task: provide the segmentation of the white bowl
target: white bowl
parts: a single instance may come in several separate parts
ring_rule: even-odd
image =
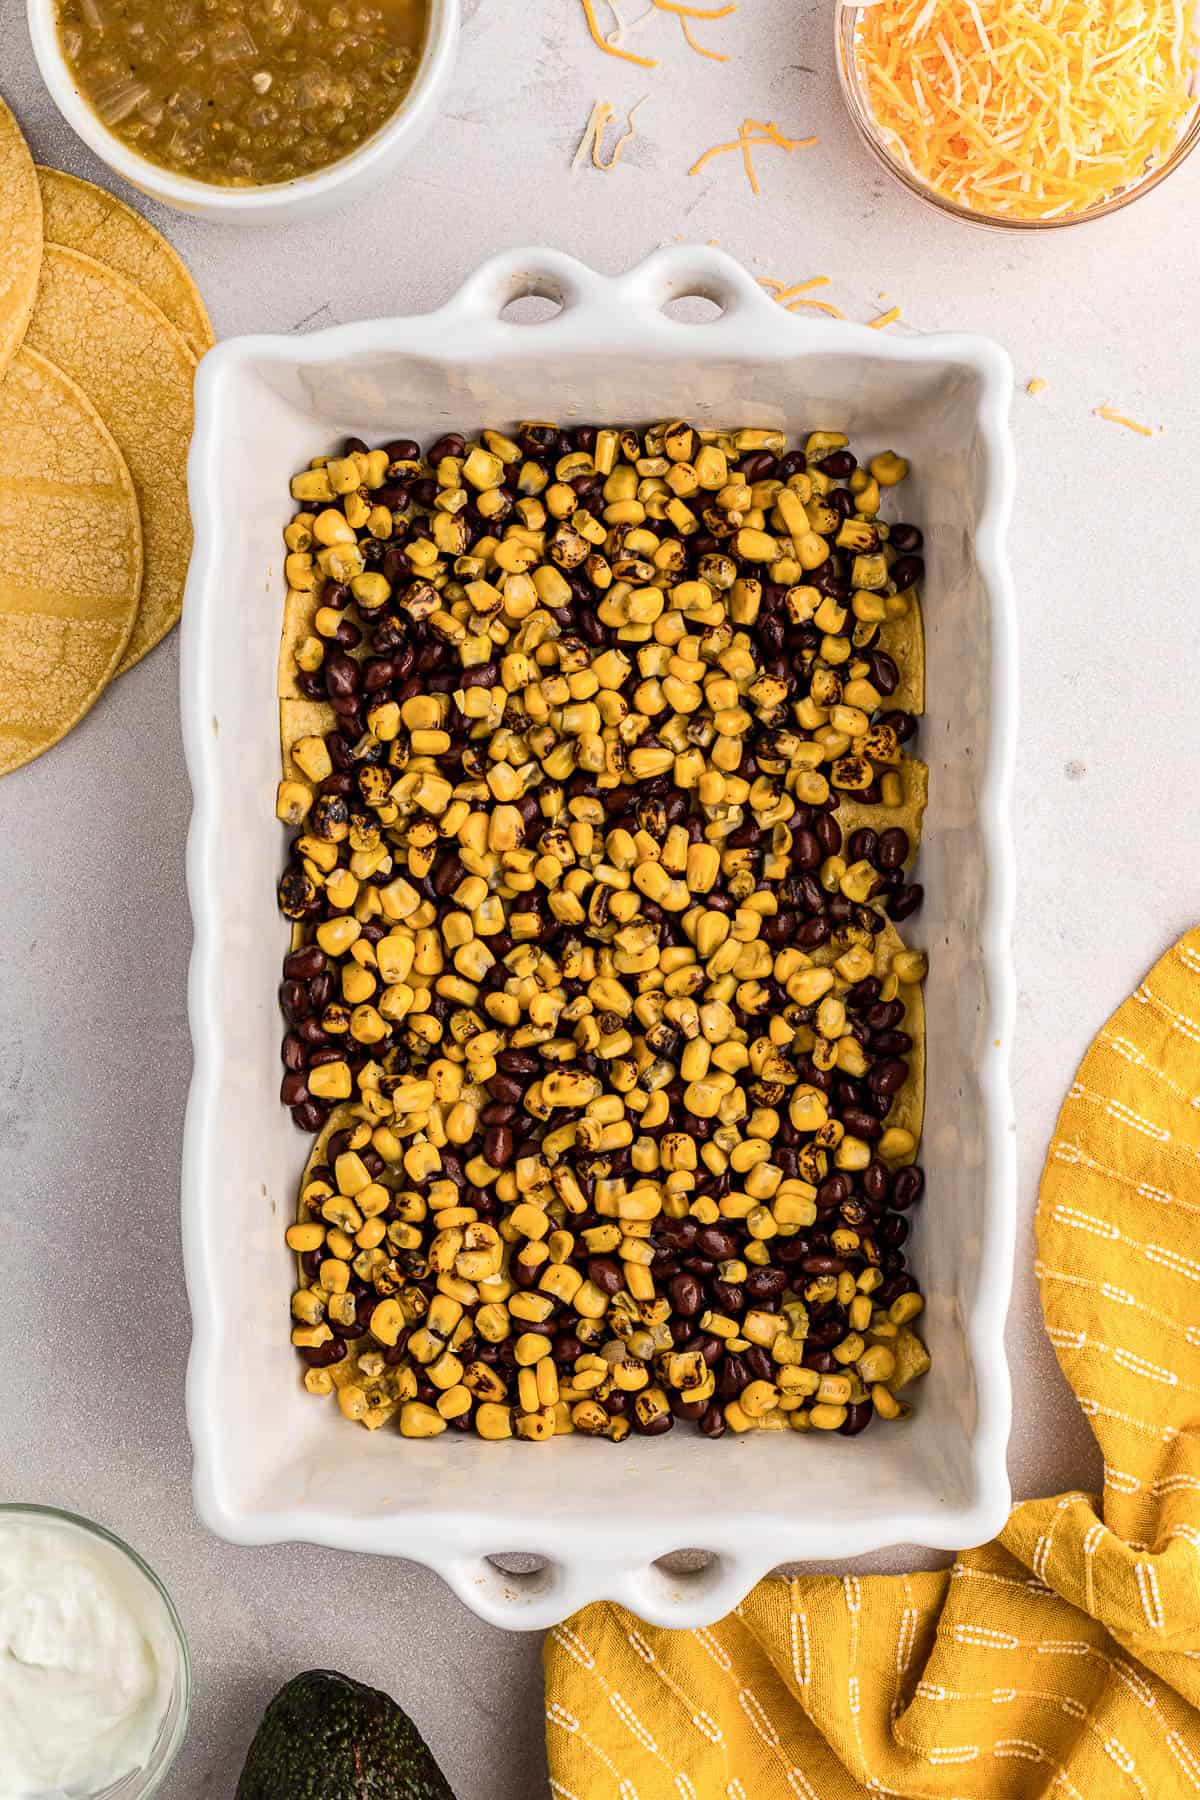
[[[189,1000],[195,1059],[183,1159],[184,1252],[195,1327],[187,1393],[197,1510],[214,1531],[240,1544],[299,1540],[415,1558],[438,1570],[473,1610],[501,1626],[541,1629],[594,1599],[615,1598],[655,1623],[690,1628],[728,1612],[762,1574],[783,1561],[851,1557],[899,1542],[952,1550],[986,1541],[1004,1524],[1010,1497],[1004,1464],[1011,1400],[1002,1336],[1012,1271],[1016,1187],[1007,1055],[1012,1030],[1010,768],[1016,720],[1014,604],[1002,546],[1014,480],[1006,420],[1012,373],[1003,351],[974,336],[906,338],[788,315],[730,258],[707,249],[680,246],[610,280],[553,251],[523,250],[491,260],[438,312],[293,336],[231,339],[199,365],[189,483],[196,538],[184,610],[181,682],[185,742],[195,797],[187,867],[195,934]],[[294,1264],[283,1242],[307,1145],[278,1101],[280,1024],[276,995],[288,933],[274,899],[285,843],[272,814],[279,769],[276,674],[283,594],[281,529],[290,515],[289,476],[351,432],[375,441],[534,418],[634,423],[683,416],[702,424],[845,428],[860,455],[894,445],[913,459],[903,510],[925,528],[929,702],[919,742],[932,776],[920,871],[927,895],[916,938],[930,948],[926,1194],[910,1242],[928,1304],[922,1320],[934,1361],[909,1424],[877,1426],[859,1439],[756,1435],[711,1442],[684,1429],[615,1447],[574,1434],[537,1447],[450,1434],[422,1443],[352,1429],[333,1406],[304,1394],[288,1327]],[[516,324],[500,316],[508,301],[533,292],[559,300],[562,311],[545,324]],[[723,309],[711,322],[686,323],[663,314],[667,301],[698,293]],[[655,1560],[685,1547],[712,1553],[697,1574],[667,1575]],[[534,1575],[504,1574],[485,1558],[522,1551],[548,1560]]]
[[[62,50],[56,24],[56,0],[27,0],[27,17],[34,53],[44,82],[64,118],[88,146],[119,175],[148,196],[199,218],[227,223],[259,225],[289,221],[331,210],[366,188],[403,159],[430,127],[453,67],[460,29],[460,0],[429,0],[429,22],[421,58],[412,86],[396,112],[356,151],[314,173],[285,183],[253,188],[228,187],[179,175],[141,155],[106,128],[78,88]]]

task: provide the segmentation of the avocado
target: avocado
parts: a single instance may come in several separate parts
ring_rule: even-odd
[[[237,1789],[236,1800],[454,1800],[454,1795],[414,1723],[388,1695],[333,1671],[309,1671],[290,1680],[271,1701],[251,1745]]]

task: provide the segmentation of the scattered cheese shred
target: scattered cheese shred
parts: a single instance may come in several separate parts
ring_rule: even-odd
[[[759,277],[760,284],[769,291],[772,299],[791,313],[805,307],[843,321],[847,316],[839,308],[830,302],[808,297],[812,290],[830,285],[830,278],[823,276],[812,277],[800,282],[784,283],[772,277]],[[881,322],[886,323],[899,314],[899,308],[895,308]]]
[[[689,25],[689,20],[708,22],[725,18],[737,11],[737,1],[714,8],[702,8],[686,3],[682,0],[651,0],[652,9],[677,17],[681,26],[684,38],[689,48],[699,55],[720,62],[728,62],[730,57],[708,49],[696,42]]]
[[[1043,392],[1047,389],[1048,384],[1045,379],[1038,377],[1030,379],[1026,385],[1026,393],[1035,397]]]
[[[813,289],[829,285],[831,279],[827,277],[815,277],[803,282],[794,284],[789,287],[781,287],[779,291],[775,293],[774,298],[781,303],[795,296]]]
[[[819,138],[790,139],[783,135],[773,121],[764,123],[747,117],[739,129],[738,137],[731,142],[715,145],[706,150],[688,172],[690,176],[698,175],[712,159],[727,152],[741,150],[748,181],[752,191],[756,196],[761,192],[751,154],[751,147],[757,145],[775,145],[790,154],[797,149],[811,147],[819,142]]]
[[[723,63],[730,61],[730,57],[726,54],[710,50],[697,43],[690,30],[687,17],[681,16],[680,21],[685,41],[689,47],[698,55]]]
[[[612,115],[612,109],[609,103],[599,99],[595,101],[571,163],[572,174],[578,172],[588,158],[589,154],[594,155],[599,136],[606,122]]]
[[[581,0],[582,5],[589,32],[594,42],[604,53],[645,68],[653,68],[658,66],[658,59],[642,57],[626,50],[605,38],[601,33],[592,0]],[[624,24],[618,14],[618,31],[624,30]]]
[[[785,310],[795,311],[801,307],[817,310],[835,318],[844,320],[846,316],[840,309],[831,303],[801,298],[785,303]]]
[[[1145,437],[1150,438],[1154,435],[1152,428],[1133,420],[1113,409],[1110,405],[1106,404],[1094,409],[1094,415],[1107,421],[1123,427]]]
[[[960,206],[1012,219],[1050,219],[1086,211],[1132,186],[1168,158],[1197,102],[1191,90],[1196,71],[1193,0],[872,0],[858,11],[855,43],[856,67],[864,98],[889,148],[928,186]]]
[[[638,134],[634,117],[648,96],[642,96],[630,109],[627,116],[627,129],[614,143],[607,160],[602,159],[602,150],[605,131],[616,115],[610,102],[599,100],[595,102],[571,164],[572,173],[578,172],[590,156],[592,166],[603,172],[611,172],[619,161],[625,146]]]
[[[868,322],[869,328],[880,330],[901,317],[901,309],[897,304]]]

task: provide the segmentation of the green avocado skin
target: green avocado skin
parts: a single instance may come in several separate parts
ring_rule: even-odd
[[[389,1696],[333,1671],[309,1671],[289,1681],[271,1701],[251,1745],[237,1789],[236,1800],[455,1800],[452,1791],[415,1725]]]

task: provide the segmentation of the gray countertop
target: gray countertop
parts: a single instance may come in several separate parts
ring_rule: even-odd
[[[251,232],[202,225],[143,204],[189,260],[220,333],[293,329],[437,304],[487,253],[542,240],[613,272],[676,236],[718,241],[759,274],[832,277],[825,294],[856,319],[900,303],[903,329],[990,332],[1012,350],[1020,382],[1043,376],[1048,390],[1013,405],[1021,484],[1010,549],[1020,591],[1023,695],[1015,808],[1020,1006],[1014,1062],[1022,1206],[1028,1219],[1052,1117],[1088,1038],[1167,942],[1200,914],[1194,450],[1200,415],[1193,372],[1200,161],[1112,222],[1036,238],[974,230],[933,215],[892,186],[856,142],[836,92],[826,0],[753,0],[702,36],[734,59],[723,65],[693,60],[670,19],[657,18],[636,41],[663,58],[650,73],[605,59],[587,41],[577,0],[539,0],[519,8],[469,0],[460,63],[441,121],[404,170],[347,210],[310,225]],[[129,1538],[160,1572],[181,1608],[197,1665],[193,1727],[166,1800],[231,1795],[244,1748],[269,1694],[299,1668],[332,1665],[392,1690],[424,1729],[462,1800],[544,1800],[538,1642],[480,1625],[431,1574],[406,1563],[293,1547],[238,1550],[209,1537],[192,1514],[182,1396],[189,1327],[176,1225],[180,1137],[190,1067],[184,984],[190,935],[182,865],[189,796],[179,737],[175,637],[119,682],[64,744],[0,784],[0,1141],[4,1154],[0,1242],[8,1365],[0,1393],[1,1493],[81,1510]],[[1040,1332],[1029,1231],[1023,1230],[1010,1335],[1017,1399],[1011,1466],[1018,1496],[1099,1480],[1092,1440]],[[33,67],[19,0],[0,0],[0,85],[41,159],[98,179],[105,173],[60,121]],[[734,135],[745,111],[822,142],[791,157],[764,150],[756,201],[732,157],[689,179],[688,167],[708,144]],[[647,92],[640,130],[615,174],[569,173],[570,158],[595,98],[623,108]],[[1105,401],[1157,428],[1148,440],[1092,416]],[[905,1566],[903,1550],[871,1566]]]

